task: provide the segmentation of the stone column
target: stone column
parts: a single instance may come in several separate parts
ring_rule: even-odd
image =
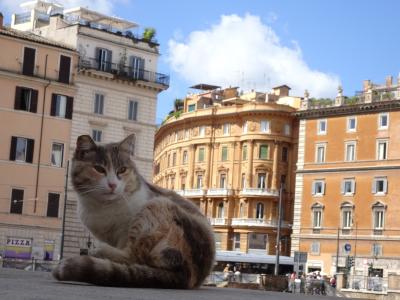
[[[188,186],[189,184],[189,189],[193,189],[194,188],[193,183],[194,185],[194,173],[195,159],[196,149],[196,145],[190,145],[189,148],[189,154],[188,152],[189,160],[189,169],[188,171],[189,179]]]
[[[253,165],[254,147],[254,140],[252,140],[248,142],[248,161],[247,178],[247,182],[246,187],[250,188],[253,187]]]
[[[271,189],[276,191],[278,188],[278,166],[278,158],[279,148],[279,144],[276,140],[274,144],[273,159],[273,172],[272,176]]]
[[[208,190],[211,185],[211,177],[212,179],[211,169],[212,161],[211,161],[213,156],[212,154],[213,148],[211,143],[210,143],[208,144],[207,145],[206,157],[207,161],[207,167],[205,171],[204,185],[204,189]]]

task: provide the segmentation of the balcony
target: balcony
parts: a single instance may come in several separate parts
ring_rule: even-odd
[[[125,80],[137,81],[137,80],[159,84],[168,87],[170,78],[169,76],[164,74],[152,72],[142,69],[133,68],[129,66],[113,63],[105,61],[99,61],[98,59],[90,58],[82,58],[79,63],[79,69],[90,69],[108,73],[113,74],[117,78]]]
[[[270,220],[257,218],[233,218],[231,222],[232,227],[233,226],[241,226],[262,227],[277,227],[278,220],[274,219]],[[291,228],[291,224],[287,222],[283,221],[281,221],[281,228]]]
[[[188,189],[184,190],[180,190],[176,191],[176,193],[182,196],[187,197],[197,197],[205,195],[205,190],[201,189]]]
[[[240,195],[247,196],[272,196],[276,197],[279,196],[279,192],[276,190],[260,188],[244,188],[240,193]]]
[[[226,218],[210,218],[208,219],[211,225],[218,226],[228,226],[230,222],[229,222],[230,220]]]
[[[233,190],[232,189],[220,188],[212,188],[207,190],[207,196],[229,196],[233,194]]]

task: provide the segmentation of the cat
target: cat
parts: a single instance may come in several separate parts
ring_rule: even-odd
[[[139,174],[130,154],[134,139],[133,134],[120,142],[97,146],[89,135],[78,136],[76,148],[72,161],[71,176],[73,185],[78,195],[78,211],[81,221],[87,228],[102,244],[88,255],[77,256],[63,260],[53,271],[53,275],[57,280],[85,282],[98,285],[111,286],[166,288],[192,289],[200,287],[214,266],[215,246],[213,231],[206,218],[194,204],[172,191],[161,188],[149,183]]]

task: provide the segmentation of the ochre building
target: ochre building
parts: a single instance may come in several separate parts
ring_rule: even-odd
[[[320,270],[325,273],[332,274],[339,272],[351,274],[347,286],[362,289],[373,289],[366,277],[387,278],[389,273],[398,273],[400,269],[400,262],[397,257],[400,252],[399,200],[400,138],[400,83],[392,83],[392,78],[388,77],[385,84],[379,85],[365,80],[363,90],[351,98],[344,97],[340,88],[334,104],[328,107],[320,107],[312,106],[307,94],[303,100],[301,110],[295,114],[299,117],[299,150],[295,198],[292,249],[308,252],[307,271]],[[355,263],[346,264],[347,257],[351,257]],[[384,279],[379,290],[384,289],[386,283]]]
[[[279,188],[283,184],[282,227],[281,250],[283,255],[290,255],[290,241],[294,187],[294,174],[293,169],[296,163],[298,126],[292,113],[297,110],[293,106],[299,105],[301,99],[289,96],[289,87],[283,86],[274,88],[272,93],[239,93],[237,88],[220,89],[219,87],[203,84],[192,87],[200,90],[199,93],[188,95],[184,101],[182,112],[178,111],[166,121],[158,130],[155,137],[154,184],[174,190],[194,202],[208,218],[214,229],[217,249],[270,254],[275,254],[278,211]]]

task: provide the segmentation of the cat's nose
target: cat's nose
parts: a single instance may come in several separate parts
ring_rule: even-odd
[[[109,187],[113,192],[115,190],[117,186],[116,183],[110,183],[109,181],[108,185]]]

